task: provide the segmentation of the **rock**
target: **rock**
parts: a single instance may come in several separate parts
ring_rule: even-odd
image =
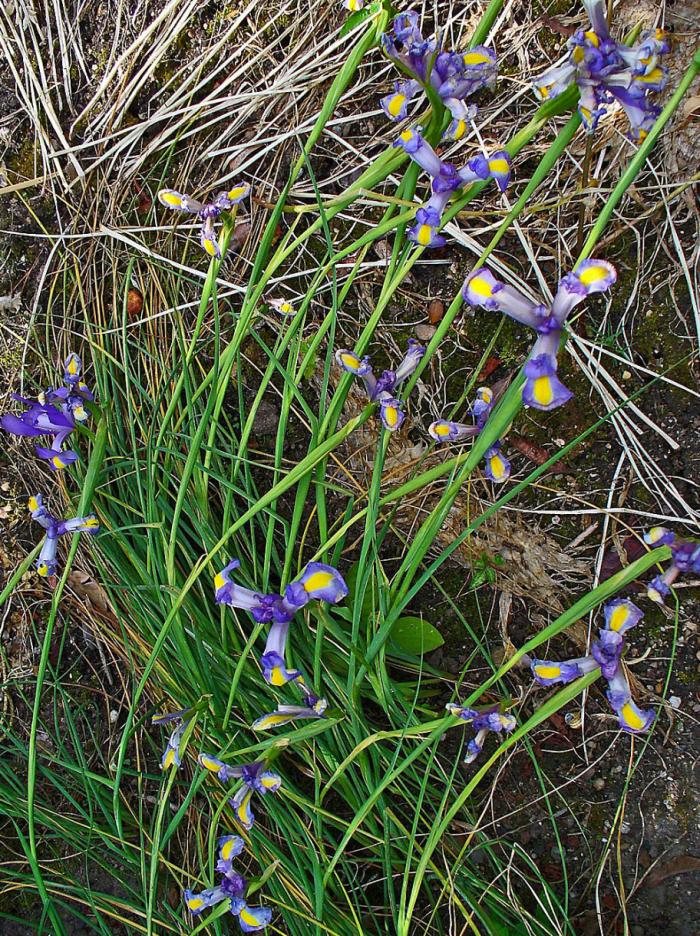
[[[599,777],[593,781],[593,788],[598,791],[603,790],[606,784],[604,779]]]
[[[436,334],[436,328],[432,325],[420,324],[415,327],[415,333],[417,338],[422,341],[429,341]]]

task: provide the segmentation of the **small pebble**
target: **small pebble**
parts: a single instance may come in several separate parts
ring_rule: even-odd
[[[436,334],[436,328],[432,325],[420,324],[415,327],[415,333],[418,339],[422,341],[428,341]]]
[[[677,696],[673,695],[669,697],[669,703],[673,709],[679,709],[681,705],[681,699]]]
[[[593,786],[595,790],[599,791],[603,790],[606,784],[604,778],[596,778],[593,782]]]
[[[629,370],[625,370],[622,374],[622,379],[626,381],[631,379],[633,375],[632,374]]]

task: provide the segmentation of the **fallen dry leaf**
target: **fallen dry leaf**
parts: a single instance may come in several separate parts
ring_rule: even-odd
[[[654,870],[647,878],[647,885],[650,887],[655,887],[667,878],[675,876],[679,874],[700,871],[700,858],[689,855],[681,855],[671,859],[663,865],[657,865]]]

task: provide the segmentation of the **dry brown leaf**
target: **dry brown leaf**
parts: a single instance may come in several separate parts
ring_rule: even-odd
[[[114,615],[114,610],[105,591],[100,584],[93,579],[89,574],[81,570],[72,570],[68,577],[68,583],[76,595],[87,600],[92,606],[98,610]]]

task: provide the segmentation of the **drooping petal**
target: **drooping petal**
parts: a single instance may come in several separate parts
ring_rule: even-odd
[[[58,451],[52,448],[51,449],[36,445],[35,450],[37,456],[47,461],[52,471],[59,471],[64,469],[77,461],[78,457],[76,452],[70,450]]]
[[[183,212],[196,214],[204,207],[202,203],[186,195],[170,189],[164,189],[159,191],[157,197],[161,204],[168,208],[178,210]]]
[[[621,664],[614,675],[609,681],[609,688],[606,694],[609,702],[616,714],[621,728],[626,732],[635,734],[645,732],[651,725],[655,718],[654,710],[641,710],[632,699],[629,684]]]
[[[474,425],[468,425],[447,420],[439,420],[434,422],[429,426],[428,431],[431,437],[439,442],[447,442],[455,441],[476,436],[479,431],[478,427]]]
[[[585,673],[591,671],[599,665],[593,657],[589,656],[577,659],[559,662],[536,659],[531,660],[531,667],[532,675],[539,684],[545,687],[560,683],[569,683]]]
[[[573,395],[556,376],[557,366],[556,359],[546,354],[542,354],[527,361],[523,369],[526,379],[522,392],[522,400],[525,405],[545,411],[551,410],[566,403]]]
[[[200,233],[200,242],[203,249],[210,257],[217,259],[221,259],[221,253],[218,242],[215,226],[215,221],[213,217],[207,216],[202,222]]]
[[[251,806],[251,802],[254,790],[251,786],[244,783],[229,802],[234,810],[237,820],[246,830],[250,830],[254,824],[255,818]]]
[[[56,559],[58,539],[54,528],[47,529],[47,535],[35,564],[37,572],[41,577],[47,577],[52,576],[56,573],[57,565]]]
[[[538,99],[543,101],[555,98],[562,94],[575,81],[576,73],[576,67],[568,61],[563,64],[549,68],[534,81],[534,90]]]
[[[590,294],[606,291],[615,283],[617,276],[615,268],[606,261],[595,259],[589,259],[581,262],[574,271],[564,276],[561,280],[552,305],[552,313],[561,326],[572,310]]]
[[[605,618],[606,626],[609,630],[622,634],[638,623],[643,618],[643,613],[631,600],[623,598],[616,598],[606,604],[603,609]]]
[[[18,436],[36,437],[41,435],[46,434],[45,430],[38,428],[32,424],[13,414],[5,414],[0,419],[0,425],[5,431]]]
[[[380,418],[385,429],[392,432],[398,430],[405,419],[405,415],[402,410],[400,401],[394,398],[390,397],[379,400],[380,412]]]
[[[327,705],[326,699],[316,699],[314,703],[306,706],[280,705],[276,712],[266,714],[256,720],[250,727],[255,731],[263,731],[284,725],[299,719],[316,719],[323,718]]]
[[[407,115],[407,107],[413,97],[421,90],[421,86],[419,82],[410,78],[409,80],[398,80],[394,82],[394,91],[380,99],[380,106],[388,118],[393,121],[398,121],[404,119]]]
[[[250,186],[246,183],[235,183],[231,188],[224,192],[218,194],[214,202],[214,206],[221,210],[228,210],[246,198],[250,192]]]
[[[652,527],[644,536],[644,541],[646,544],[656,546],[672,544],[675,538],[675,533],[663,527]]]
[[[470,722],[478,716],[479,712],[475,709],[459,705],[455,703],[447,703],[445,707],[448,712],[456,717],[460,718],[465,721]]]
[[[472,271],[465,281],[462,292],[464,299],[471,305],[479,306],[491,310],[499,310],[520,322],[533,328],[537,328],[542,319],[541,306],[530,301],[518,290],[497,280],[485,266]]]
[[[658,575],[647,585],[647,597],[654,602],[661,605],[665,604],[664,600],[670,593],[670,588],[666,581],[664,576]]]
[[[296,310],[292,304],[286,300],[281,298],[268,298],[266,301],[269,306],[281,314],[287,316],[292,316],[296,315]]]
[[[188,889],[184,891],[184,898],[185,904],[190,913],[194,915],[198,915],[208,908],[217,904],[227,898],[222,887],[215,887],[196,893]]]
[[[272,918],[272,912],[270,908],[264,907],[251,907],[245,901],[241,901],[242,906],[238,906],[235,913],[232,906],[232,911],[238,918],[242,932],[256,932],[266,927],[270,922]]]
[[[244,849],[245,844],[243,839],[237,835],[227,835],[219,838],[218,843],[220,860],[229,863],[236,857],[240,855]]]
[[[344,599],[347,595],[349,590],[338,570],[331,566],[320,562],[311,562],[306,567],[298,579],[288,585],[285,591],[285,602],[296,609],[303,607],[309,600],[320,600],[335,604]]]
[[[264,771],[258,774],[256,788],[264,795],[269,792],[276,793],[281,787],[283,782],[281,776],[274,772],[270,771]]]
[[[85,517],[78,517],[61,521],[57,525],[57,530],[58,534],[85,532],[95,536],[100,531],[100,523],[96,516],[91,514]]]
[[[501,192],[505,191],[510,179],[512,168],[512,164],[510,156],[505,150],[495,152],[488,160],[488,167],[489,175],[493,178]]]
[[[485,467],[484,472],[486,477],[494,483],[504,483],[510,475],[511,469],[510,463],[500,451],[500,443],[497,443],[486,451],[484,458],[485,460]]]

